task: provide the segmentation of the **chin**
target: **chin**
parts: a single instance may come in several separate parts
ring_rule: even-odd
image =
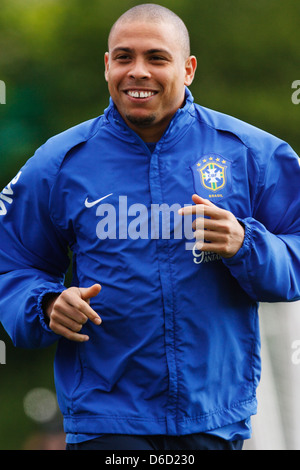
[[[127,114],[126,117],[127,121],[137,127],[148,127],[152,125],[155,121],[156,120],[156,116],[153,114],[145,116],[138,116],[130,114]]]

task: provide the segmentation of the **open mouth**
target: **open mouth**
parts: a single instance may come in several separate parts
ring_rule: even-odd
[[[129,96],[133,98],[140,99],[146,99],[151,97],[157,94],[158,93],[154,91],[136,90],[128,90],[124,92]]]

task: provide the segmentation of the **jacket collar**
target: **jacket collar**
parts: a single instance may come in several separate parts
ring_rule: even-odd
[[[185,93],[185,103],[183,107],[177,110],[164,134],[159,142],[166,144],[170,143],[175,144],[187,130],[193,121],[194,113],[194,99],[189,89],[186,86]],[[127,125],[118,111],[111,97],[110,98],[109,106],[105,109],[104,114],[105,118],[117,132],[117,135],[125,140],[133,142],[137,140],[141,140],[137,134]]]

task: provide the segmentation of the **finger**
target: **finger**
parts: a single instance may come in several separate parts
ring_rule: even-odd
[[[211,219],[206,219],[203,217],[198,217],[193,221],[192,225],[192,229],[195,230],[202,230],[206,228],[205,225],[205,221]]]
[[[74,309],[74,315],[76,311],[81,313],[95,324],[97,325],[101,323],[102,321],[100,317],[95,310],[90,307],[89,302],[90,298],[94,297],[98,295],[101,289],[100,284],[95,284],[87,288],[81,288],[83,287],[76,288],[75,296],[73,295],[68,299],[69,303]]]
[[[51,316],[49,325],[52,330],[56,333],[68,339],[75,341],[79,341],[81,342],[90,340],[88,336],[80,333],[84,324],[86,323],[87,317],[83,315],[79,315],[79,321],[74,320],[72,317],[67,316],[66,312],[59,312],[59,310],[54,310]]]
[[[195,244],[195,248],[200,251],[207,252],[211,252],[219,254],[223,253],[218,243],[215,243],[207,242],[199,240]]]
[[[224,210],[210,203],[209,205],[207,204],[197,204],[189,206],[184,207],[180,209],[179,208],[178,214],[186,216],[187,215],[193,215],[193,214],[204,217],[205,216],[212,217],[210,218],[220,219],[224,217]]]
[[[209,206],[213,206],[214,204],[210,201],[207,199],[205,199],[200,196],[196,194],[193,194],[192,199],[195,204],[203,204]]]
[[[212,202],[208,200],[203,198],[196,194],[192,194],[192,199],[195,204],[196,205],[187,206],[183,208],[182,208],[177,212],[181,215],[189,215],[193,214],[204,215],[204,209],[205,211],[207,207],[216,207]]]
[[[77,318],[70,316],[67,315],[66,312],[60,312],[56,309],[51,316],[50,326],[61,325],[75,332],[80,332],[83,326],[87,321],[87,317],[82,315],[78,315]]]
[[[82,301],[82,303],[78,303],[77,306],[77,310],[82,313],[85,317],[86,321],[88,319],[92,321],[94,324],[98,325],[102,323],[102,320],[98,314],[86,301]]]
[[[197,205],[186,206],[178,210],[178,214],[181,215],[190,215],[195,214],[199,216],[204,216],[205,208],[206,207],[202,204],[195,204]]]
[[[222,244],[226,243],[228,237],[224,234],[215,231],[205,230],[197,230],[194,232],[194,236],[196,240],[203,241],[211,243],[217,243]]]
[[[83,300],[87,301],[91,298],[97,296],[101,290],[101,285],[99,284],[95,284],[87,288],[84,288],[80,287],[79,289],[81,297]]]
[[[192,226],[192,230],[203,229],[218,232],[227,231],[226,227],[228,226],[220,219],[214,218],[216,219],[210,218],[202,218],[198,217],[193,221]]]
[[[55,325],[52,329],[55,333],[59,335],[64,337],[69,340],[79,342],[85,342],[89,340],[89,336],[84,334],[78,333],[75,332],[62,325]]]
[[[62,315],[66,316],[74,320],[79,323],[84,324],[89,319],[96,324],[100,324],[102,321],[98,314],[92,309],[88,303],[81,298],[80,292],[79,288],[71,288],[67,291],[65,291],[55,303],[52,315],[58,312]]]
[[[80,293],[81,297],[85,302],[88,307],[88,308],[84,307],[84,312],[87,317],[95,324],[99,325],[102,321],[100,317],[90,306],[90,299],[97,296],[100,293],[101,289],[101,285],[99,284],[95,284],[87,288],[79,288]]]
[[[67,307],[61,309],[59,305],[51,312],[50,322],[50,326],[58,325],[62,325],[75,330],[75,331],[79,331],[79,327],[80,328],[88,321],[87,317],[80,312],[75,312],[74,309]],[[74,326],[78,324],[78,327]]]

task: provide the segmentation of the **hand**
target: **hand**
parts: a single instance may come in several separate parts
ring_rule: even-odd
[[[197,206],[202,204],[203,216],[195,219],[192,226],[196,240],[196,248],[202,251],[207,251],[216,253],[225,258],[229,258],[235,255],[242,245],[244,240],[244,228],[230,211],[225,210],[218,207],[208,200],[204,199],[194,193],[192,200],[196,205],[184,207],[178,212],[183,215],[199,214],[199,206],[197,212]]]
[[[89,337],[80,333],[83,325],[90,319],[95,325],[99,325],[102,321],[98,314],[90,307],[89,302],[90,298],[94,297],[99,294],[101,287],[99,284],[95,284],[88,288],[82,288],[72,287],[64,291],[45,306],[45,312],[50,321],[49,326],[53,332],[73,341],[82,342],[88,341]]]

